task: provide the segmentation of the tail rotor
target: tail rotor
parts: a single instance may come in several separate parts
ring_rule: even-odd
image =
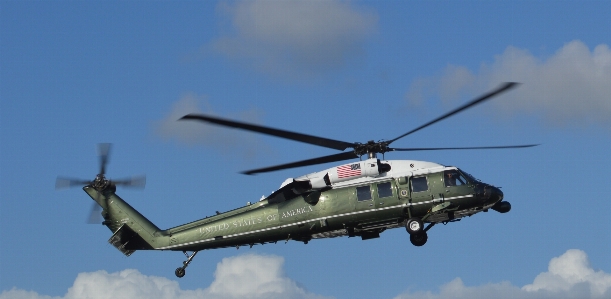
[[[145,187],[146,181],[146,177],[143,175],[130,177],[125,179],[111,180],[105,177],[107,164],[108,164],[111,145],[110,143],[101,143],[97,145],[97,153],[99,158],[100,164],[99,172],[93,180],[86,180],[62,177],[58,176],[56,180],[56,190],[78,187],[90,186],[100,192],[110,187],[113,188],[120,185],[125,187],[141,189]],[[93,223],[97,224],[102,222],[101,212],[100,214],[101,206],[94,201],[90,215],[88,218],[87,223]]]

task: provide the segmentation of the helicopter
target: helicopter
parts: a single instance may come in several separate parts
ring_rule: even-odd
[[[390,144],[404,137],[481,103],[517,86],[516,82],[506,82],[495,89],[463,105],[396,138],[384,141],[346,142],[199,114],[187,114],[179,121],[197,121],[279,137],[342,151],[341,153],[273,166],[245,171],[249,175],[304,166],[359,159],[339,166],[285,180],[277,190],[255,202],[249,202],[244,206],[164,230],[159,228],[116,194],[116,186],[144,187],[145,177],[135,177],[123,180],[110,180],[105,176],[111,144],[99,144],[100,171],[92,181],[57,177],[56,188],[79,186],[94,200],[94,207],[101,208],[102,223],[113,233],[108,242],[128,257],[138,250],[159,250],[182,251],[187,259],[174,271],[177,277],[183,277],[187,268],[200,250],[247,246],[293,240],[306,243],[315,239],[341,237],[359,237],[363,240],[378,238],[386,229],[405,228],[413,246],[422,246],[428,241],[428,231],[438,223],[446,224],[491,209],[504,214],[511,210],[511,204],[504,200],[504,195],[500,188],[483,182],[459,168],[431,162],[410,160],[380,160],[377,155],[397,151],[416,151],[527,148],[538,144],[499,146],[424,148],[392,148]]]

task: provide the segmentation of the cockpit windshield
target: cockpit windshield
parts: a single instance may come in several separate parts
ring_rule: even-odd
[[[470,174],[461,169],[459,169],[459,172],[465,176],[466,176],[469,181],[471,181],[475,183],[476,182],[477,182],[481,181]]]
[[[460,172],[456,170],[448,170],[444,171],[444,176],[445,186],[448,187],[466,185],[468,182],[467,178]]]

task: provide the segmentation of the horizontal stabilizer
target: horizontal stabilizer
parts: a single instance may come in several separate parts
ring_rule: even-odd
[[[153,249],[144,239],[142,239],[139,235],[126,225],[124,224],[115,232],[108,242],[111,244],[124,254],[124,255],[129,256],[138,249]]]

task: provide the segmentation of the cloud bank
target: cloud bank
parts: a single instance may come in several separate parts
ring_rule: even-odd
[[[242,155],[246,159],[251,159],[255,157],[260,150],[264,150],[264,145],[252,134],[245,133],[241,131],[226,128],[202,122],[190,120],[179,121],[180,118],[188,114],[193,113],[212,115],[218,115],[207,102],[204,96],[199,96],[195,94],[187,94],[173,104],[172,108],[168,115],[163,119],[154,123],[154,130],[156,134],[165,140],[172,140],[191,145],[201,145],[215,149],[222,153],[237,153]],[[257,110],[252,109],[243,111],[235,115],[231,115],[226,117],[227,118],[253,123],[258,123],[260,118]]]
[[[144,275],[132,268],[115,273],[100,271],[79,274],[73,285],[63,297],[51,297],[38,294],[34,292],[14,289],[0,293],[0,299],[80,299],[84,298],[93,299],[114,299],[119,298],[142,299],[223,299],[243,298],[247,299],[268,298],[287,298],[316,299],[329,298],[310,293],[285,276],[282,269],[284,261],[283,257],[256,255],[255,254],[224,258],[217,266],[212,284],[207,289],[182,290],[177,282],[163,277],[150,276]]]
[[[526,50],[509,47],[501,54],[495,57],[494,62],[490,64],[483,63],[476,73],[463,66],[448,66],[439,77],[419,79],[413,82],[405,96],[409,104],[416,105],[422,102],[425,97],[438,96],[444,101],[463,95],[474,96],[497,86],[502,82],[514,81],[524,83],[519,88],[503,95],[503,100],[494,102],[506,114],[525,113],[540,115],[550,123],[563,125],[572,124],[602,124],[607,125],[611,123],[611,51],[608,45],[602,44],[597,46],[591,51],[583,42],[576,40],[566,44],[554,54],[546,59],[536,58]]]
[[[560,256],[552,259],[549,264],[548,271],[540,274],[535,278],[533,283],[520,288],[512,285],[508,282],[504,282],[474,287],[465,286],[459,277],[441,287],[438,293],[428,292],[406,293],[394,298],[396,299],[435,299],[439,298],[458,299],[488,298],[509,299],[534,299],[553,298],[557,299],[572,298],[590,298],[594,299],[611,298],[611,274],[593,270],[589,264],[586,253],[580,250],[572,249]]]
[[[100,271],[79,274],[72,286],[63,297],[50,297],[31,291],[15,289],[0,293],[0,299],[78,299],[82,298],[99,299],[123,298],[140,299],[205,299],[246,298],[252,299],[261,298],[329,298],[309,292],[285,275],[283,271],[284,258],[276,256],[266,256],[251,254],[222,259],[218,265],[211,285],[204,289],[182,290],[177,282],[163,277],[146,276],[136,270],[130,269],[115,273]],[[394,299],[466,299],[481,298],[542,299],[547,298],[562,299],[611,298],[611,275],[602,271],[595,271],[589,264],[586,253],[580,250],[572,249],[551,260],[547,271],[538,275],[531,284],[521,287],[514,286],[509,282],[504,282],[472,287],[466,286],[459,277],[440,287],[439,292],[405,292]]]
[[[351,2],[337,1],[240,1],[233,4],[221,3],[217,9],[231,23],[229,32],[223,34],[209,45],[213,50],[239,62],[245,63],[262,72],[280,76],[305,77],[340,68],[346,64],[348,60],[363,54],[363,43],[375,30],[378,18],[375,13],[358,7]]]

